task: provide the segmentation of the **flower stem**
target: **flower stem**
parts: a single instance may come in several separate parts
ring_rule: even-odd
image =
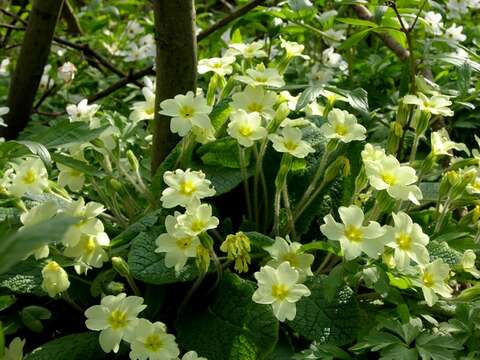
[[[249,221],[253,218],[251,201],[250,192],[248,181],[247,166],[245,156],[245,148],[239,145],[239,156],[240,168],[243,180],[245,197],[246,201],[247,209],[247,214]]]

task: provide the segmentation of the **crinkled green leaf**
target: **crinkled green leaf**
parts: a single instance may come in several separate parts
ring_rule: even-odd
[[[14,293],[25,294],[31,293],[36,295],[40,295],[44,294],[41,288],[42,277],[41,274],[41,264],[33,259],[28,259],[15,265],[8,271],[0,275],[0,288],[4,288]]]

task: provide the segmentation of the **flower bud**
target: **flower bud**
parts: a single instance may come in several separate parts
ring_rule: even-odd
[[[139,168],[139,162],[133,151],[129,150],[126,153],[128,161],[133,171],[137,172]]]
[[[202,271],[207,272],[210,265],[210,255],[208,249],[201,245],[198,245],[196,250],[196,263],[198,268]]]
[[[49,261],[47,265],[42,269],[42,274],[43,280],[42,285],[42,289],[47,292],[49,296],[53,298],[58,294],[68,289],[70,285],[67,272],[55,261]]]
[[[248,266],[251,260],[249,254],[251,249],[250,244],[250,239],[242,232],[237,232],[235,235],[231,234],[227,236],[224,242],[220,245],[220,250],[227,253],[227,257],[231,260],[235,260],[235,269],[239,272],[244,272],[248,271]]]
[[[273,121],[271,121],[268,128],[269,132],[274,132],[282,121],[286,119],[290,113],[290,109],[288,107],[288,103],[286,102],[282,102],[278,107],[275,114]]]
[[[109,181],[109,182],[113,189],[117,191],[121,191],[122,189],[122,184],[117,180],[113,178],[112,177]]]
[[[58,78],[64,81],[64,83],[68,83],[72,81],[74,79],[77,68],[71,63],[69,62],[65,62],[60,68],[58,68],[57,74]]]
[[[112,257],[111,260],[112,265],[115,271],[120,275],[125,278],[130,276],[130,273],[128,265],[123,258],[119,257]]]

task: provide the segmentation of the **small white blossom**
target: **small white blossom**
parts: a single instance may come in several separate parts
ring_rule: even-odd
[[[9,58],[5,58],[1,61],[0,62],[0,76],[8,76],[9,74],[9,69],[8,69],[10,64],[10,60]]]
[[[41,273],[43,279],[42,284],[42,288],[52,298],[68,289],[70,285],[67,272],[55,261],[49,261],[43,268]]]
[[[130,340],[131,350],[129,355],[131,360],[175,360],[180,353],[178,346],[173,335],[167,333],[165,324],[158,322],[151,323],[151,322],[145,319],[139,319],[138,323],[135,329],[133,338]]]
[[[223,76],[231,74],[233,70],[232,65],[235,61],[235,57],[231,56],[224,56],[226,57],[219,58],[217,57],[199,60],[198,65],[198,71],[201,75],[209,72],[213,72],[223,77]]]
[[[138,23],[135,21],[131,20],[129,21],[128,22],[125,31],[128,37],[131,39],[135,37],[141,33],[144,32],[144,28]]]
[[[322,52],[322,61],[325,66],[332,68],[337,68],[341,70],[341,71],[345,71],[348,67],[348,64],[343,59],[341,55],[335,52],[335,50],[333,47],[329,47]]]
[[[100,108],[100,106],[95,104],[88,105],[88,99],[82,99],[77,105],[71,104],[67,105],[66,110],[69,116],[70,121],[73,122],[81,121],[90,124],[90,128],[98,127],[98,121],[94,117],[96,113]]]
[[[281,87],[285,85],[283,78],[279,73],[277,69],[271,68],[265,68],[264,64],[260,64],[254,69],[247,69],[246,71],[247,75],[238,75],[234,78],[237,80],[248,85],[256,86],[260,86]]]
[[[133,110],[129,117],[131,121],[137,122],[143,120],[153,120],[155,113],[155,90],[145,86],[142,90],[142,94],[144,95],[145,101],[136,102],[132,105],[131,110]]]
[[[63,254],[68,257],[75,258],[76,263],[74,267],[76,272],[79,274],[86,274],[91,267],[97,268],[101,268],[104,262],[108,262],[109,257],[104,248],[110,245],[110,240],[108,236],[105,232],[101,232],[95,236],[89,235],[82,235],[78,243],[74,246],[66,247]]]
[[[468,8],[469,2],[465,0],[448,0],[446,7],[448,11],[448,17],[451,18],[456,19],[460,19],[469,12]]]
[[[358,124],[355,116],[343,110],[337,109],[332,109],[328,115],[328,122],[322,125],[320,131],[327,139],[337,139],[345,143],[348,143],[352,141],[360,141],[366,139],[366,129],[362,125]]]
[[[267,130],[262,125],[262,117],[256,112],[248,113],[241,109],[235,111],[230,114],[230,120],[227,131],[229,135],[237,140],[240,145],[247,147],[251,147],[255,141],[265,138],[267,135]]]
[[[360,256],[362,252],[375,259],[383,252],[385,242],[382,238],[386,230],[378,223],[371,220],[367,226],[363,226],[364,218],[363,210],[356,205],[352,205],[348,207],[340,207],[338,211],[341,219],[342,223],[336,222],[331,213],[324,217],[324,223],[320,228],[321,232],[330,240],[339,241],[346,260],[351,260]]]
[[[452,103],[447,97],[440,95],[435,95],[429,98],[425,95],[421,93],[418,93],[417,96],[413,95],[406,95],[403,99],[404,104],[410,104],[418,106],[419,110],[430,113],[430,114],[446,116],[453,116],[454,112],[448,108]]]
[[[64,83],[68,83],[74,80],[75,74],[77,70],[74,64],[70,63],[71,62],[67,62],[62,65],[62,66],[58,68],[57,73],[58,78],[62,80],[63,80]]]
[[[233,55],[240,55],[247,59],[267,57],[267,53],[263,49],[265,45],[263,41],[256,41],[248,44],[240,43],[229,44],[229,53]]]
[[[263,116],[270,118],[275,115],[275,111],[273,108],[277,101],[277,95],[271,91],[267,91],[260,87],[247,86],[242,92],[238,92],[233,95],[232,98],[233,101],[230,104],[235,111],[241,109],[249,113],[253,112],[257,112]]]
[[[200,204],[202,205],[188,207],[184,214],[177,216],[177,222],[176,229],[183,231],[188,235],[195,236],[200,234],[210,229],[213,229],[217,227],[219,223],[219,219],[212,215],[212,207],[208,204]]]
[[[23,358],[23,349],[26,341],[18,337],[15,337],[10,343],[8,347],[5,348],[5,352],[3,356],[3,360],[22,360]]]
[[[7,125],[2,117],[2,116],[7,114],[8,112],[9,114],[9,108],[7,107],[0,107],[0,126],[5,127],[7,127]]]
[[[464,252],[461,259],[461,264],[462,268],[464,271],[469,273],[476,278],[480,278],[480,271],[476,268],[475,263],[476,259],[476,255],[474,251],[469,249]]]
[[[438,13],[436,13],[432,11],[429,11],[425,13],[424,19],[426,24],[426,31],[434,35],[441,35],[442,33],[443,24],[442,19],[442,15]]]
[[[438,294],[446,298],[451,298],[453,290],[447,283],[450,269],[448,265],[444,263],[441,259],[437,259],[428,265],[419,265],[417,268],[419,273],[417,278],[413,280],[414,285],[421,287],[423,294],[428,306],[433,306],[438,299],[437,293]]]
[[[463,33],[463,26],[457,26],[454,22],[450,27],[445,30],[445,32],[444,37],[448,40],[452,41],[453,42],[461,42],[465,41],[467,37]]]
[[[185,353],[182,358],[181,360],[207,360],[207,359],[203,357],[199,357],[197,353],[194,351],[190,351],[186,353]]]
[[[342,29],[338,30],[331,28],[323,32],[325,35],[323,39],[327,45],[335,47],[339,45],[342,41],[346,39],[345,32],[346,31]]]
[[[12,164],[13,170],[14,170],[10,184],[7,185],[7,189],[13,196],[22,197],[25,193],[36,194],[41,194],[44,190],[48,188],[48,174],[43,162],[43,161],[38,158],[29,157],[29,158],[24,159],[18,164]]]
[[[463,151],[469,154],[470,152],[466,145],[462,143],[458,143],[451,141],[448,133],[446,129],[443,128],[438,131],[431,133],[431,143],[432,153],[435,155],[443,155],[452,156],[451,150],[456,149],[454,150]]]
[[[295,157],[300,158],[305,158],[309,154],[315,152],[311,145],[302,139],[302,132],[300,129],[292,127],[283,127],[280,134],[270,134],[268,138],[272,141],[274,149],[279,152],[288,153]]]
[[[300,57],[304,58],[305,59],[309,59],[310,57],[306,55],[303,55],[304,47],[304,45],[294,42],[288,41],[280,37],[280,47],[284,49],[286,53],[287,58]]]
[[[296,304],[302,297],[311,295],[310,290],[304,285],[299,283],[299,273],[287,262],[282,262],[277,269],[267,265],[263,267],[257,272],[254,275],[258,283],[258,288],[254,293],[252,297],[253,301],[260,304],[271,304],[274,314],[279,321],[294,320],[296,313]]]

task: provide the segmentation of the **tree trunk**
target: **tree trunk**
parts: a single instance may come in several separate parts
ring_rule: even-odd
[[[159,105],[163,100],[171,98],[178,94],[184,94],[189,91],[195,91],[197,68],[196,56],[197,48],[195,30],[195,13],[194,0],[153,0],[154,8],[156,45],[157,49],[156,60],[156,86],[155,117],[153,127],[152,172],[153,175],[158,167],[178,141],[178,137],[170,132],[170,118],[159,114]]]
[[[28,123],[37,91],[43,71],[45,65],[46,65],[55,28],[62,6],[63,0],[34,0],[26,31],[11,83],[9,93],[7,104],[11,111],[6,115],[7,128],[0,128],[0,135],[8,139],[14,139],[25,128]]]

